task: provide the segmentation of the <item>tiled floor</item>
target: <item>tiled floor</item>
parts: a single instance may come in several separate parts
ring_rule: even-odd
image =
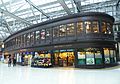
[[[8,67],[7,64],[0,63],[0,84],[120,84],[120,66],[112,67],[114,68],[100,69],[82,69],[66,68],[36,68],[32,68],[28,66],[20,66],[12,67]]]

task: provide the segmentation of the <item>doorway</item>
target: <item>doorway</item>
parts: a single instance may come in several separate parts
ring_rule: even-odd
[[[71,52],[66,51],[62,52],[56,52],[54,53],[55,59],[55,66],[64,67],[74,66],[74,52],[73,51]]]

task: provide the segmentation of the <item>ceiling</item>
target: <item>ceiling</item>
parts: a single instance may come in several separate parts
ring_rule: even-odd
[[[11,34],[17,31],[27,27],[33,24],[35,24],[51,19],[75,13],[80,12],[96,11],[99,12],[105,12],[110,15],[114,17],[115,19],[115,23],[118,24],[120,23],[120,0],[0,0],[0,40],[1,42],[7,37]]]

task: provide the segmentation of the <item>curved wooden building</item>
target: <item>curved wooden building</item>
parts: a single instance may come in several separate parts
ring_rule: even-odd
[[[114,18],[111,16],[107,14],[98,12],[87,12],[85,13],[79,13],[61,17],[43,22],[38,24],[33,25],[27,28],[21,30],[11,35],[7,38],[4,40],[5,48],[5,52],[7,52],[11,54],[13,54],[18,57],[17,58],[25,61],[24,57],[25,58],[30,58],[26,56],[32,55],[31,56],[32,59],[31,66],[37,67],[54,66],[70,66],[88,68],[101,68],[109,66],[112,66],[117,64],[116,48],[115,46],[116,42],[114,40],[113,30],[112,27],[114,22]]]

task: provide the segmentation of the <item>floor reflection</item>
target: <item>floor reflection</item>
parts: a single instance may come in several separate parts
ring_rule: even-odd
[[[7,64],[0,63],[0,84],[9,84],[36,84],[34,83],[41,84],[120,84],[120,65],[115,67],[102,69],[79,69],[62,67],[54,68],[50,68],[46,69],[42,68],[32,68],[28,66],[20,66],[12,67],[8,67]]]

